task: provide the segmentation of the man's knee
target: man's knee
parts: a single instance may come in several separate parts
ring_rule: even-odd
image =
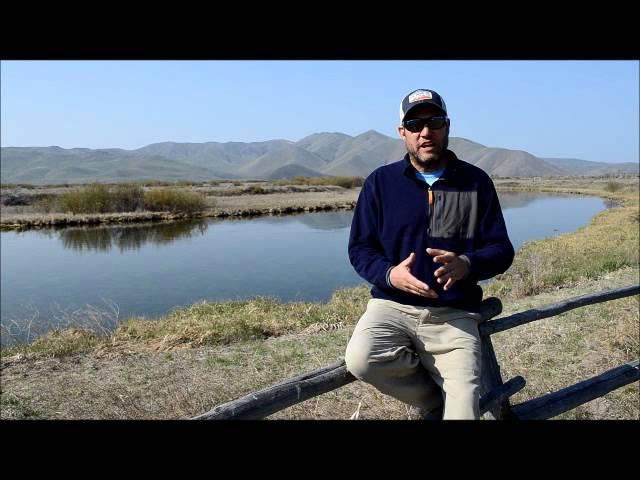
[[[366,348],[358,348],[357,344],[350,343],[347,348],[345,355],[345,361],[348,371],[352,373],[357,379],[370,383],[376,383],[380,380],[409,376],[414,374],[419,365],[419,358],[414,352],[405,346],[401,346],[374,353]]]
[[[362,381],[367,381],[370,377],[371,370],[376,367],[372,367],[369,358],[369,352],[366,350],[355,348],[352,343],[349,343],[346,350],[345,355],[346,368],[353,376]]]
[[[388,375],[384,372],[389,369],[390,363],[394,359],[388,355],[375,355],[368,349],[354,343],[348,345],[345,355],[345,361],[347,370],[360,380],[369,383],[377,383],[377,380]]]

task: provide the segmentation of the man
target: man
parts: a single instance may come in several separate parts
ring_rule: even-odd
[[[366,311],[358,322],[346,350],[345,359],[348,370],[357,378],[373,385],[382,392],[416,407],[425,414],[443,411],[443,419],[479,419],[480,358],[479,314],[472,312],[482,300],[482,290],[477,282],[505,272],[513,262],[514,250],[507,233],[498,198],[492,181],[484,171],[457,158],[453,152],[447,149],[450,125],[444,100],[434,90],[420,89],[408,94],[401,102],[399,134],[408,152],[402,160],[378,168],[367,177],[359,196],[352,223],[348,250],[350,260],[357,273],[373,285]]]

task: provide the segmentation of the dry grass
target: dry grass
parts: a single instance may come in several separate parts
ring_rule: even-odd
[[[74,356],[25,361],[6,366],[3,371],[2,418],[145,419],[164,419],[189,418],[209,410],[216,405],[287,378],[335,361],[342,356],[350,330],[345,328],[313,335],[289,335],[264,341],[256,340],[226,346],[151,353],[120,353],[116,355]],[[271,418],[349,418],[361,402],[361,418],[402,418],[407,413],[404,405],[359,382],[355,383],[277,413]]]
[[[353,323],[365,309],[368,298],[368,288],[362,287],[336,290],[328,303],[282,303],[270,298],[258,297],[250,300],[229,302],[203,302],[174,310],[167,315],[158,319],[129,319],[122,323],[111,333],[90,327],[100,321],[80,323],[85,328],[74,328],[72,334],[57,330],[38,337],[35,343],[6,348],[1,351],[3,357],[10,357],[18,354],[42,357],[54,357],[85,352],[88,345],[95,346],[101,353],[167,351],[211,345],[226,345],[236,342],[280,336],[292,333],[302,332],[306,334],[342,328]],[[104,321],[112,321],[111,317],[105,314]]]
[[[342,358],[348,338],[369,297],[366,287],[339,291],[328,304],[280,304],[269,299],[211,304],[198,304],[176,311],[157,321],[133,320],[121,326],[112,336],[102,340],[89,332],[55,333],[38,341],[37,346],[2,351],[1,418],[187,418],[204,412],[217,405]],[[525,246],[516,258],[513,271],[488,286],[487,295],[500,295],[506,314],[556,302],[590,292],[638,283],[638,216],[637,186],[627,184],[611,196],[627,206],[601,213],[590,225],[574,233]],[[581,308],[553,318],[538,321],[495,335],[494,344],[504,380],[522,374],[528,385],[512,399],[514,404],[570,385],[640,356],[638,296]],[[357,410],[359,419],[406,419],[405,405],[358,381],[277,413],[270,418],[349,419]],[[640,419],[639,386],[636,382],[564,414],[559,418]]]
[[[635,296],[576,309],[561,315],[533,322],[492,336],[492,339],[504,381],[519,374],[527,380],[527,386],[511,399],[514,404],[569,386],[640,357],[640,320],[639,297]],[[640,390],[637,382],[581,406],[558,417],[562,419],[640,419]],[[639,281],[637,268],[625,268],[595,280],[583,280],[574,287],[522,299],[513,303],[505,303],[506,307],[503,315],[543,305],[554,303],[564,299],[610,288],[635,284]]]
[[[567,193],[600,194],[603,192],[614,193],[637,193],[639,188],[639,176],[627,175],[614,178],[605,176],[603,177],[548,177],[526,178],[510,177],[512,178],[497,178],[493,179],[495,185],[498,190],[529,191],[545,191]],[[613,184],[620,187],[614,192],[610,191],[607,186]]]
[[[572,285],[582,278],[596,278],[603,273],[614,271],[625,266],[633,266],[638,264],[638,239],[637,207],[627,207],[604,212],[596,216],[589,227],[570,233],[542,241],[530,242],[524,245],[518,253],[510,270],[505,274],[499,277],[488,287],[487,292],[496,294],[501,297],[506,295],[525,296],[539,293],[547,289]]]
[[[53,189],[53,194],[51,189],[41,193],[32,194],[22,197],[21,201],[30,208],[21,207],[21,211],[25,210],[31,213],[54,213],[89,214],[120,213],[131,212],[143,210],[150,211],[164,211],[194,213],[202,211],[205,207],[204,197],[200,193],[173,188],[156,188],[145,192],[140,184],[119,184],[110,186],[105,184],[92,184],[74,189]],[[2,211],[11,211],[6,206]]]
[[[365,178],[361,176],[339,176],[317,177],[310,177],[300,176],[287,179],[278,180],[272,181],[276,185],[333,185],[348,189],[352,188],[361,187],[364,183]]]
[[[194,213],[203,211],[206,206],[205,200],[203,196],[197,193],[177,190],[175,189],[164,189],[145,192],[144,197],[144,209],[150,211],[166,211],[175,212]]]
[[[204,302],[176,310],[160,321],[130,320],[116,330],[112,338],[117,342],[154,342],[160,339],[166,344],[181,344],[188,343],[194,346],[213,344],[226,344],[243,340],[273,337],[316,327],[335,328],[352,322],[354,317],[366,307],[366,288],[337,290],[327,304],[313,303],[281,303],[273,299],[260,297],[247,301],[208,303]]]
[[[520,248],[510,269],[504,274],[499,276],[485,288],[485,293],[503,298],[508,297],[519,298],[540,293],[546,290],[576,285],[583,278],[592,279],[627,266],[633,267],[639,264],[640,224],[637,194],[626,193],[615,196],[619,202],[624,202],[625,206],[606,210],[595,216],[589,225],[575,231],[543,240],[527,242]]]
[[[612,193],[620,191],[623,187],[624,186],[620,183],[615,181],[609,181],[604,185],[604,190]]]
[[[18,322],[14,319],[8,319],[0,325],[4,347],[0,351],[0,356],[14,355],[19,353],[55,357],[73,354],[90,350],[106,338],[119,322],[119,308],[113,302],[103,299],[103,304],[89,305],[79,308],[64,308],[59,305],[52,305],[49,310],[50,319],[43,321],[38,319],[40,311],[32,305],[27,308],[27,316]]]
[[[321,186],[259,187],[267,190],[268,195],[260,194],[240,194],[222,186],[217,187],[194,187],[192,193],[201,197],[204,203],[203,210],[190,213],[159,212],[143,211],[119,213],[102,213],[88,214],[54,213],[55,208],[49,206],[47,212],[38,211],[38,207],[33,205],[19,206],[2,206],[0,212],[0,229],[18,229],[48,227],[55,225],[72,225],[87,224],[143,222],[156,219],[180,219],[186,216],[205,217],[240,217],[252,215],[263,215],[282,214],[320,210],[329,210],[352,209],[355,205],[360,189],[344,189],[339,187]],[[156,189],[144,194],[147,199],[147,194],[160,191]],[[250,188],[246,186],[239,190],[243,192]],[[49,204],[56,201],[50,197]]]
[[[97,343],[90,352],[55,357],[32,353],[2,360],[2,418],[42,418],[157,419],[188,418],[205,412],[217,405],[343,358],[345,346],[368,297],[366,288],[350,291],[341,301],[354,304],[346,322],[322,323],[322,319],[299,332],[261,339],[241,340],[226,344],[200,346],[173,343],[154,336],[155,341],[134,341],[111,344]],[[560,316],[535,322],[494,336],[494,344],[504,379],[523,374],[528,386],[513,399],[515,403],[573,384],[638,356],[638,296],[582,308]],[[354,382],[346,386],[271,415],[272,419],[348,419],[358,410],[359,419],[406,419],[406,406],[361,382]],[[589,292],[631,284],[638,281],[638,269],[625,268],[595,280],[585,280],[573,287],[505,303],[505,314],[551,303]],[[561,418],[638,419],[638,388],[636,384],[627,386],[565,414]],[[282,312],[276,308],[270,312],[274,320]],[[326,314],[330,307],[320,306]]]
[[[74,214],[81,213],[106,213],[113,212],[112,197],[110,190],[106,185],[97,184],[93,184],[82,188],[77,191],[62,194],[58,200],[58,207],[60,212],[70,212]]]

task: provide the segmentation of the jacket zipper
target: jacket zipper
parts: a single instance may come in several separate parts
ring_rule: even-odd
[[[434,203],[434,193],[431,188],[431,186],[428,186],[427,196],[428,198],[429,225],[429,227],[427,232],[430,237],[432,235],[431,234],[433,226],[433,215],[435,210]]]

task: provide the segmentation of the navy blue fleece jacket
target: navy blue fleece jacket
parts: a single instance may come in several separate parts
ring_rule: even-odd
[[[498,198],[492,181],[483,170],[457,158],[453,152],[447,149],[448,163],[443,175],[431,187],[416,178],[416,170],[411,164],[407,155],[400,161],[377,168],[367,177],[359,196],[352,221],[348,250],[350,261],[358,274],[374,286],[371,291],[373,298],[380,298],[417,306],[449,306],[459,308],[474,308],[482,299],[482,290],[477,282],[504,272],[510,267],[514,256],[514,250],[508,236]],[[445,291],[432,274],[443,264],[433,262],[433,258],[426,253],[427,247],[447,250],[467,257],[470,263],[469,275]],[[438,299],[430,299],[399,290],[389,284],[388,275],[392,268],[407,258],[413,252],[417,255],[411,269],[412,275],[427,284],[439,294]]]

